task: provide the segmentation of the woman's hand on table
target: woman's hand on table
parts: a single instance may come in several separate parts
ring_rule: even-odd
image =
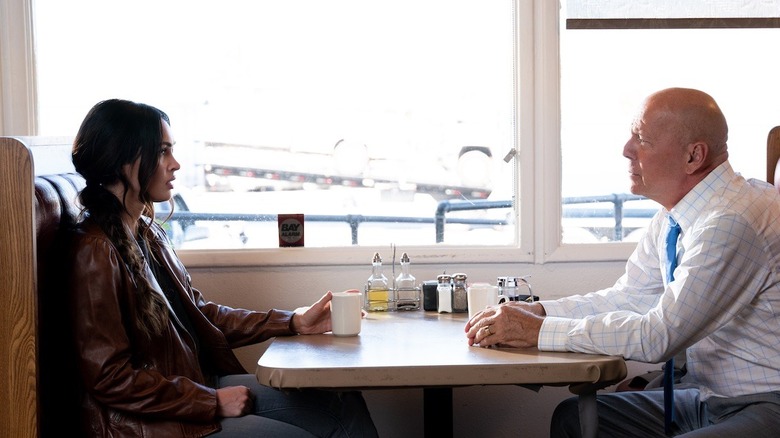
[[[476,314],[466,323],[465,330],[469,345],[477,345],[481,347],[498,346],[528,348],[537,346],[539,333],[545,314],[544,308],[538,303],[512,302],[489,307]]]
[[[295,333],[302,334],[317,334],[324,333],[331,330],[330,305],[332,298],[332,292],[328,291],[316,302],[310,306],[300,307],[295,310],[292,319],[292,329]]]
[[[332,327],[331,320],[331,308],[332,292],[330,290],[311,306],[297,308],[294,312],[292,320],[292,327],[293,331],[299,334],[319,334],[331,331]],[[350,293],[361,293],[356,288],[343,291]],[[365,316],[365,311],[361,311],[362,315]]]

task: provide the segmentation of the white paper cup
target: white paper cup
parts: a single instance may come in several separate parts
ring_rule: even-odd
[[[359,334],[361,329],[362,311],[362,293],[353,292],[338,292],[332,294],[331,309],[332,333],[336,336],[355,336]]]
[[[498,287],[487,283],[473,283],[467,290],[467,296],[469,319],[489,306],[494,306],[500,303],[502,299],[507,302],[508,300],[506,296],[498,294]]]

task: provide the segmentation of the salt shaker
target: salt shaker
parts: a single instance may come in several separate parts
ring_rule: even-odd
[[[451,276],[446,274],[442,274],[437,277],[438,283],[437,289],[438,305],[438,313],[450,313],[453,311],[452,304],[452,295]]]

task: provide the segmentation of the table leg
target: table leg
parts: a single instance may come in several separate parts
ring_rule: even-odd
[[[596,438],[598,434],[598,417],[596,397],[596,391],[580,393],[578,397],[578,402],[579,416],[581,428],[581,433],[583,438]]]
[[[446,387],[438,388],[424,388],[424,437],[453,437],[453,432],[452,392],[452,388]]]

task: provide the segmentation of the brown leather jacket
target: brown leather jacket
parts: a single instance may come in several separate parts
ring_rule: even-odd
[[[149,243],[149,249],[171,277],[175,290],[180,296],[199,341],[195,343],[172,312],[168,327],[162,336],[149,340],[137,330],[133,320],[137,314],[136,286],[133,277],[115,247],[99,227],[88,219],[74,232],[72,244],[72,275],[69,280],[79,368],[84,389],[82,409],[89,435],[101,437],[198,437],[220,430],[215,389],[208,385],[211,376],[247,373],[233,353],[233,348],[260,342],[272,337],[291,334],[292,312],[275,310],[260,312],[231,308],[206,301],[199,291],[191,286],[190,276],[174,252],[161,227],[153,225],[155,239]]]

